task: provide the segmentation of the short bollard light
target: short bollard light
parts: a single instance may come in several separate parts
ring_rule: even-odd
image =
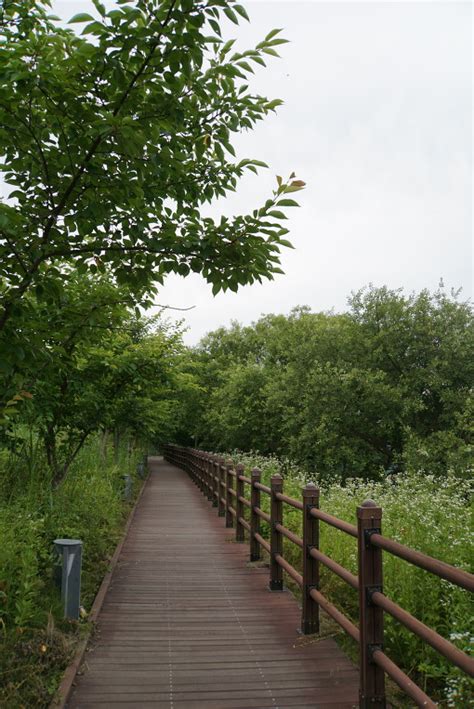
[[[73,539],[55,539],[54,543],[56,551],[62,563],[61,567],[58,571],[58,581],[60,578],[61,595],[64,611],[64,617],[75,620],[79,619],[80,607],[81,570],[82,560],[82,541]]]
[[[124,483],[123,494],[123,498],[126,500],[130,500],[131,496],[132,486],[132,479],[130,475],[125,473],[122,477]]]
[[[145,466],[144,462],[139,462],[137,465],[137,473],[140,478],[143,478],[145,474]]]

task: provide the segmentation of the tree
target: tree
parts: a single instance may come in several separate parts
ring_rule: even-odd
[[[248,14],[233,0],[117,0],[117,7],[108,12],[99,0],[93,0],[95,14],[77,14],[70,23],[85,25],[81,35],[57,25],[58,18],[48,14],[49,0],[4,0],[0,12],[0,157],[5,182],[13,188],[8,200],[0,203],[0,330],[8,330],[2,346],[17,367],[23,354],[10,353],[11,321],[21,317],[26,295],[34,289],[38,298],[55,298],[72,271],[112,274],[117,284],[126,284],[139,300],[170,272],[187,275],[191,270],[202,274],[216,292],[279,274],[279,248],[290,245],[281,224],[285,208],[297,204],[283,195],[301,189],[304,183],[291,177],[288,183],[279,178],[276,189],[262,207],[244,215],[215,219],[201,215],[202,205],[235,190],[243,172],[265,166],[256,159],[233,160],[232,134],[251,128],[282,102],[252,94],[247,81],[255,65],[265,65],[264,57],[276,55],[275,47],[285,42],[274,29],[252,50],[232,53],[233,39],[223,43],[220,24],[224,16],[236,24]]]
[[[157,317],[150,319],[137,316],[131,306],[133,301],[126,287],[119,288],[103,277],[99,278],[88,275],[74,275],[63,290],[56,308],[38,303],[30,306],[34,319],[28,323],[27,333],[35,342],[35,356],[28,359],[30,367],[22,370],[23,391],[13,398],[6,410],[6,422],[0,442],[20,452],[25,435],[28,440],[33,436],[39,440],[49,468],[53,485],[59,484],[67,474],[71,465],[89,437],[101,431],[112,431],[126,435],[130,442],[168,439],[173,436],[176,403],[193,385],[193,377],[183,376],[181,361],[184,349],[179,328],[168,326]]]
[[[452,468],[461,476],[468,471],[473,445],[472,413],[474,325],[471,305],[443,292],[411,294],[371,287],[352,295],[346,314],[311,313],[308,308],[296,308],[289,316],[267,315],[248,328],[235,323],[228,329],[221,328],[207,335],[195,352],[198,380],[205,393],[206,405],[195,409],[194,430],[199,432],[202,448],[254,448],[262,452],[289,456],[326,479],[353,477],[375,478],[407,468],[441,474]]]

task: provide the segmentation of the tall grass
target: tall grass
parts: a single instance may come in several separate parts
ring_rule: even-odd
[[[94,441],[80,454],[64,482],[52,492],[49,476],[39,455],[27,461],[2,454],[0,461],[3,484],[0,501],[0,627],[2,634],[0,650],[0,706],[11,707],[29,706],[40,707],[47,706],[55,690],[62,670],[69,660],[80,625],[62,620],[58,590],[53,581],[53,540],[57,538],[77,538],[83,541],[83,562],[81,602],[87,612],[104,575],[130,507],[123,499],[123,473],[132,473],[136,492],[140,483],[134,477],[138,455],[129,457],[123,452],[116,465],[110,454],[105,460],[100,458],[98,442]],[[18,477],[15,485],[15,467]]]
[[[472,559],[471,490],[468,482],[448,474],[444,479],[412,472],[387,478],[382,482],[366,482],[359,479],[348,480],[346,485],[321,483],[321,509],[349,522],[356,523],[356,508],[366,499],[372,499],[383,508],[383,534],[408,546],[454,565],[468,570]],[[384,552],[384,592],[405,609],[465,651],[472,649],[472,607],[468,592],[405,562],[390,554]],[[472,687],[465,675],[389,616],[385,614],[385,638],[387,654],[427,690],[433,692],[445,706],[465,708],[473,701]],[[301,488],[310,480],[308,475],[290,463],[252,454],[233,454],[234,459],[244,463],[247,471],[256,466],[262,470],[262,477],[267,485],[273,472],[281,472],[284,476],[284,492],[290,496],[301,500]],[[357,551],[355,539],[321,522],[321,551],[357,574]],[[338,577],[322,566],[322,589],[324,594],[357,624],[358,618],[357,594]],[[302,513],[284,504],[284,525],[301,536]],[[302,565],[300,549],[285,540],[285,557],[300,571]],[[262,493],[262,507],[268,511],[269,498]]]

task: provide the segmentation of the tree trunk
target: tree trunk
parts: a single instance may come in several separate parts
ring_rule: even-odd
[[[107,459],[108,441],[108,435],[109,433],[107,429],[104,429],[101,434],[100,443],[100,459],[102,464],[106,464]]]
[[[114,447],[114,461],[117,466],[119,465],[120,459],[120,432],[118,428],[114,428],[114,442],[113,440]]]

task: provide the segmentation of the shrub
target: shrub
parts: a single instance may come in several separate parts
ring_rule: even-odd
[[[116,545],[124,519],[130,507],[122,498],[122,475],[128,468],[135,469],[136,457],[123,456],[118,466],[109,461],[100,462],[94,440],[80,455],[64,482],[52,493],[46,481],[37,481],[34,494],[16,494],[10,499],[0,500],[0,628],[3,632],[0,654],[0,706],[24,706],[47,707],[55,691],[62,672],[70,657],[80,624],[63,621],[59,593],[53,582],[53,541],[57,538],[80,538],[83,542],[83,561],[81,601],[87,611],[90,607]]]

